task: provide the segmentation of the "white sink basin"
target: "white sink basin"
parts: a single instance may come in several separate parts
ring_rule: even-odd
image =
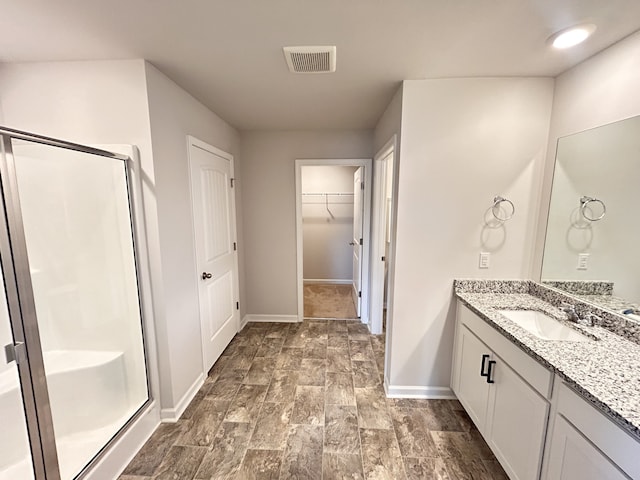
[[[503,315],[532,334],[544,340],[556,340],[580,342],[591,341],[590,338],[581,334],[574,329],[569,327],[541,312],[529,310],[500,310],[499,313]]]

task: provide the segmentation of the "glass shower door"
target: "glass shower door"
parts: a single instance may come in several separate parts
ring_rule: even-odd
[[[12,155],[27,256],[17,262],[27,262],[52,420],[60,477],[64,480],[75,478],[146,403],[149,398],[128,189],[126,163],[122,160],[47,144],[13,138]]]
[[[15,357],[16,352],[13,348],[15,342],[8,311],[6,294],[3,283],[0,295],[0,346],[3,350],[0,354],[0,416],[2,420],[2,433],[0,437],[0,480],[12,480],[19,479],[30,480],[34,478],[28,433],[26,423],[24,403],[17,365]]]

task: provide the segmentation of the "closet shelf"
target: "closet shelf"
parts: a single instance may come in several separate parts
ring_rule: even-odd
[[[302,193],[303,198],[302,203],[306,205],[317,204],[327,205],[332,204],[338,205],[341,204],[352,204],[354,195],[352,192],[317,192],[315,193]]]

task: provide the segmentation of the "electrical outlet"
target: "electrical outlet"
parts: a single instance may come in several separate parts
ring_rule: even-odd
[[[578,255],[578,262],[577,269],[580,270],[587,270],[588,268],[588,262],[590,254],[586,253],[582,253]]]
[[[482,269],[488,269],[490,265],[490,253],[486,252],[481,252],[479,258],[479,268]]]

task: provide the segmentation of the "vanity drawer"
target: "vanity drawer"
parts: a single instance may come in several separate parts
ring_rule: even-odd
[[[528,383],[545,398],[550,399],[551,397],[554,376],[552,372],[544,367],[503,335],[479,317],[463,304],[458,301],[458,321],[469,329],[477,336]]]

